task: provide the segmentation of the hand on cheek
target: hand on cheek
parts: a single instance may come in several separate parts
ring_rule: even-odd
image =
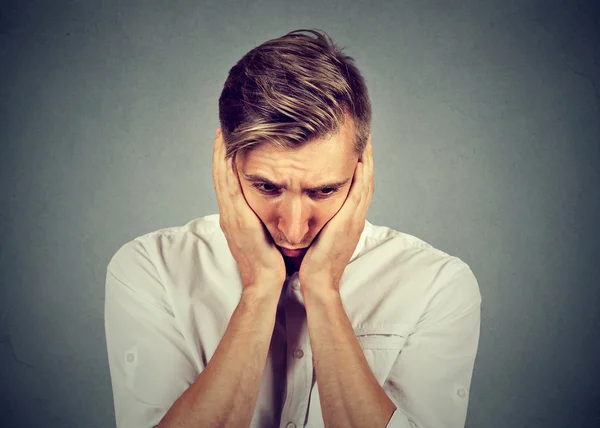
[[[323,228],[305,255],[299,271],[299,278],[302,285],[302,291],[316,292],[330,290],[338,291],[341,277],[357,245],[364,227],[366,217],[374,189],[374,176],[371,137],[370,136],[364,152],[357,163],[351,187],[344,203],[340,209]]]
[[[230,250],[238,266],[244,287],[269,288],[268,292],[273,292],[278,296],[284,281],[286,272],[283,258],[271,239],[260,220],[248,204],[244,196],[232,158],[225,159],[226,149],[219,129],[214,141],[213,160],[213,179],[220,215],[220,225],[226,238]]]

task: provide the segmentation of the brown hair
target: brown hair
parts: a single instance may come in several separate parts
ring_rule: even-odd
[[[230,70],[219,100],[219,118],[228,158],[238,152],[243,153],[260,143],[267,142],[280,147],[295,148],[315,139],[327,138],[338,133],[348,118],[353,124],[356,155],[362,154],[370,133],[371,117],[371,106],[365,81],[354,63],[354,59],[342,53],[327,34],[319,30],[295,30],[281,37],[267,41],[245,54]],[[311,33],[315,38],[303,33]]]

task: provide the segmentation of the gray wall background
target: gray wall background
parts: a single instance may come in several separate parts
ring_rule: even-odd
[[[366,79],[372,99],[376,190],[367,219],[417,236],[470,264],[479,281],[483,299],[481,336],[470,399],[467,427],[588,427],[600,422],[599,364],[600,162],[600,27],[598,2],[570,1],[280,1],[3,2],[0,11],[0,196],[1,206],[0,425],[11,427],[114,427],[113,403],[104,339],[103,314],[105,268],[110,258],[123,243],[149,231],[184,224],[192,218],[218,212],[211,179],[212,137],[218,125],[217,100],[230,67],[249,49],[297,28],[321,28],[355,58]]]

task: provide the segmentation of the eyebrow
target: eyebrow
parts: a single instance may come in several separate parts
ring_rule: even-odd
[[[273,182],[273,181],[259,175],[255,174],[249,174],[241,173],[249,181],[255,183],[263,183],[271,185],[278,188],[287,189],[287,185]],[[310,191],[317,191],[322,189],[331,187],[336,188],[341,187],[347,184],[352,178],[349,178],[343,181],[327,183],[310,188],[304,189]]]

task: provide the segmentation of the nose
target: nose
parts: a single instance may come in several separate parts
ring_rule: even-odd
[[[300,246],[309,228],[308,223],[308,210],[302,206],[302,200],[299,198],[291,198],[281,203],[280,208],[278,226],[279,231],[283,234],[288,243],[292,246]]]

